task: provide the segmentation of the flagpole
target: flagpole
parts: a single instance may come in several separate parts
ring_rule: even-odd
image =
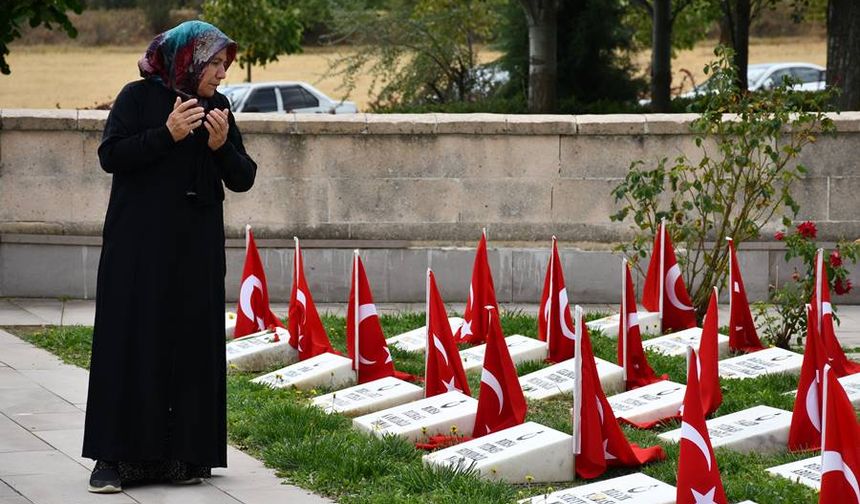
[[[826,423],[827,415],[828,389],[828,371],[830,368],[830,364],[825,364],[823,371],[824,376],[823,381],[822,407],[821,422],[821,455],[822,453],[821,467],[824,467],[825,441],[827,421]]]
[[[574,364],[575,370],[573,423],[574,433],[574,455],[581,454],[581,414],[582,392],[582,317],[582,307],[576,304],[575,309],[575,351]]]
[[[619,323],[620,335],[622,345],[622,357],[623,361],[622,370],[622,376],[626,390],[628,375],[628,348],[627,339],[628,333],[629,307],[627,306],[626,291],[627,288],[626,283],[627,261],[626,257],[622,257],[622,263],[621,280],[622,284],[621,293],[622,291],[621,310]]]
[[[664,307],[665,273],[665,245],[666,237],[665,218],[662,217],[660,227],[660,245],[659,284],[659,317],[661,324],[661,333],[662,331],[662,326]]]
[[[301,253],[300,248],[299,241],[298,237],[294,236],[295,248],[295,272],[294,283],[298,281],[299,277]]]
[[[816,306],[814,307],[816,311],[816,323],[819,334],[821,334],[822,324],[822,319],[823,303],[821,298],[822,292],[823,249],[819,248],[817,251],[816,260],[816,278],[815,282],[816,296]]]
[[[730,331],[732,331],[731,326],[732,300],[734,291],[734,284],[732,274],[733,267],[732,266],[732,261],[733,239],[730,237],[726,237],[730,248],[728,256],[728,278],[729,294],[728,298],[729,302],[730,324]]]
[[[424,375],[425,379],[424,397],[427,398],[427,388],[426,383],[429,361],[429,350],[431,342],[430,323],[430,281],[431,269],[427,267],[425,298],[425,371]]]
[[[550,344],[552,328],[552,309],[554,294],[554,263],[556,243],[556,237],[552,235],[549,268],[549,291],[548,295],[547,306],[549,309],[546,315],[546,324],[547,332],[546,336],[547,350],[549,355],[551,347]],[[561,316],[561,311],[558,315]]]
[[[354,249],[354,283],[353,287],[355,292],[354,297],[354,313],[353,315],[354,319],[355,335],[354,333],[355,359],[356,382],[360,384],[360,372],[359,374],[360,366],[359,335],[359,316],[360,306],[359,302],[360,298],[359,291],[359,249]]]

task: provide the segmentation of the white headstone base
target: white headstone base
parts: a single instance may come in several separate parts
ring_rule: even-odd
[[[721,378],[738,379],[753,378],[769,374],[780,373],[799,374],[802,365],[803,355],[776,347],[772,347],[755,352],[719,361],[719,374]]]
[[[617,418],[624,418],[635,423],[649,423],[678,414],[679,409],[683,402],[686,386],[666,380],[647,385],[642,387],[615,395],[607,398]]]
[[[426,347],[426,326],[423,326],[387,339],[386,342],[389,347],[394,346],[403,351],[416,352],[424,352]],[[457,317],[449,317],[448,320],[453,334],[457,331],[464,321],[464,319]]]
[[[289,365],[298,361],[298,353],[289,343],[289,332],[281,329],[278,335],[279,341],[275,342],[275,333],[264,331],[256,333],[226,343],[226,359],[228,367],[234,366],[241,371],[258,371],[270,368],[275,365]]]
[[[572,393],[575,383],[574,377],[575,373],[574,359],[567,360],[519,377],[519,381],[524,394],[529,400],[542,400]],[[623,389],[622,376],[623,372],[621,367],[599,358],[595,358],[598,373],[602,388],[609,393]]]
[[[568,481],[573,479],[573,440],[572,436],[533,422],[526,423],[486,435],[479,438],[425,455],[423,459],[427,465],[447,466],[464,469],[472,468],[478,471],[482,477],[493,480],[522,484],[528,482],[540,483],[545,482]]]
[[[385,435],[396,435],[414,442],[422,441],[433,435],[455,435],[471,436],[473,430],[477,407],[477,400],[458,392],[449,392],[358,417],[353,420],[353,428],[381,437]]]
[[[810,487],[820,491],[821,477],[821,456],[817,455],[813,457],[766,469],[770,473]]]
[[[339,413],[352,417],[374,412],[421,399],[424,392],[421,387],[393,377],[386,377],[381,379],[354,386],[314,398],[311,403],[329,413]]]
[[[628,475],[596,482],[554,492],[548,495],[542,495],[518,501],[521,504],[525,503],[532,504],[674,504],[676,500],[676,488],[642,473],[634,473]]]
[[[252,382],[269,386],[273,388],[286,388],[293,387],[303,390],[308,390],[316,388],[327,388],[336,390],[356,383],[356,377],[352,366],[352,362],[349,358],[329,353],[324,353],[253,379]]]
[[[513,335],[505,338],[506,344],[514,364],[530,361],[542,361],[546,359],[547,355],[547,343],[534,338],[527,337],[522,335]],[[486,348],[486,344],[482,344],[461,351],[460,354],[465,372],[481,370],[483,363]]]
[[[600,330],[604,336],[613,339],[617,339],[619,332],[620,322],[620,314],[615,314],[599,319],[593,320],[585,323],[590,331]],[[660,334],[660,324],[659,313],[655,312],[639,311],[637,313],[640,334]]]
[[[643,341],[643,349],[648,350],[670,356],[685,356],[689,345],[698,350],[700,343],[702,332],[702,328],[694,327],[663,336]],[[718,343],[718,354],[719,358],[723,358],[729,354],[729,337],[720,333],[717,337]]]
[[[751,452],[764,453],[774,453],[786,451],[792,412],[763,405],[759,405],[751,408],[708,420],[706,423],[713,448],[723,447],[743,453]],[[680,435],[680,428],[658,435],[662,439],[672,442],[678,442]]]

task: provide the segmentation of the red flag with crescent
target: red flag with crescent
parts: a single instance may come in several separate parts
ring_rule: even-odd
[[[551,254],[546,274],[538,318],[539,340],[548,342],[548,360],[556,363],[573,358],[575,337],[573,323],[570,311],[568,297],[562,267],[558,253],[557,240],[553,236]]]
[[[662,332],[677,331],[696,326],[696,315],[682,277],[680,267],[677,261],[672,241],[666,229],[665,222],[661,222],[654,243],[643,290],[642,305],[649,311],[661,313]]]
[[[271,311],[264,269],[256,246],[250,226],[246,227],[246,254],[240,290],[234,338],[238,338],[273,327],[285,327],[279,318]]]
[[[498,308],[492,275],[488,259],[486,233],[483,232],[477,248],[470,285],[468,297],[464,313],[464,322],[455,335],[455,340],[459,343],[481,344],[486,341],[489,328],[487,324],[488,318],[486,307],[491,305],[498,316]]]
[[[435,277],[432,272],[428,270],[427,331],[427,348],[425,382],[425,398],[451,391],[458,391],[467,395],[471,394],[463,367],[458,348],[454,340],[444,303],[437,288]]]
[[[860,427],[853,407],[845,391],[839,382],[833,369],[828,364],[824,372],[824,411],[822,429],[821,480],[819,503],[860,504],[860,449]]]
[[[289,344],[298,351],[300,361],[325,353],[335,353],[330,342],[316,308],[304,274],[303,257],[299,242],[296,237],[294,261],[294,278],[291,293],[288,317],[288,328],[290,335]]]
[[[733,351],[754,352],[764,348],[758,336],[751,312],[732,239],[727,239],[729,252],[729,289],[730,309],[729,332],[729,346]]]
[[[347,314],[347,338],[348,354],[353,362],[353,368],[358,370],[358,383],[364,383],[386,377],[395,375],[394,363],[390,351],[387,346],[379,320],[377,311],[361,259],[356,251],[354,259],[349,300]]]

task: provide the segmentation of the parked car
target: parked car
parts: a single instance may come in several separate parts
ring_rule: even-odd
[[[232,112],[281,112],[347,114],[359,112],[354,102],[333,100],[314,87],[304,82],[294,81],[276,82],[246,83],[222,86],[218,90],[230,100]]]
[[[753,64],[748,66],[747,77],[749,90],[754,91],[762,89],[769,89],[781,85],[787,76],[794,83],[791,87],[795,90],[809,91],[824,90],[826,85],[825,68],[815,64],[798,62],[790,63],[775,63]],[[690,91],[679,96],[684,97],[692,97],[710,92],[710,85],[708,80]]]

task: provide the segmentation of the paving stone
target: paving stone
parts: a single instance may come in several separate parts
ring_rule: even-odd
[[[20,373],[69,402],[73,404],[86,402],[87,397],[88,377],[88,371],[74,366],[64,364],[55,369],[47,370],[22,370]]]
[[[78,410],[73,412],[53,413],[23,413],[12,415],[11,419],[29,431],[41,431],[58,430],[79,429],[84,427],[85,412]]]
[[[0,453],[0,477],[27,475],[51,475],[63,473],[80,473],[81,465],[65,455],[55,450],[43,450],[40,451],[12,452]]]
[[[146,504],[238,504],[242,502],[215,487],[205,482],[199,485],[182,486],[163,484],[155,484],[125,488],[124,493],[138,502]]]
[[[17,388],[15,389],[4,389],[0,390],[0,412],[9,416],[21,413],[43,413],[74,412],[78,410],[70,403],[64,400],[58,396],[42,388]]]
[[[0,415],[0,453],[11,452],[39,451],[50,450],[51,446],[47,444],[36,436],[30,433],[4,415]]]
[[[63,429],[39,431],[33,431],[34,434],[60,452],[73,459],[82,466],[90,470],[94,467],[94,462],[90,459],[82,457],[81,454],[83,443],[83,436],[84,432],[83,428],[77,428],[73,429]]]
[[[35,504],[100,504],[135,503],[133,499],[124,493],[105,495],[92,494],[87,491],[87,484],[89,476],[89,471],[81,467],[79,471],[52,474],[50,478],[50,484],[46,484],[46,475],[3,476],[4,481]]]

